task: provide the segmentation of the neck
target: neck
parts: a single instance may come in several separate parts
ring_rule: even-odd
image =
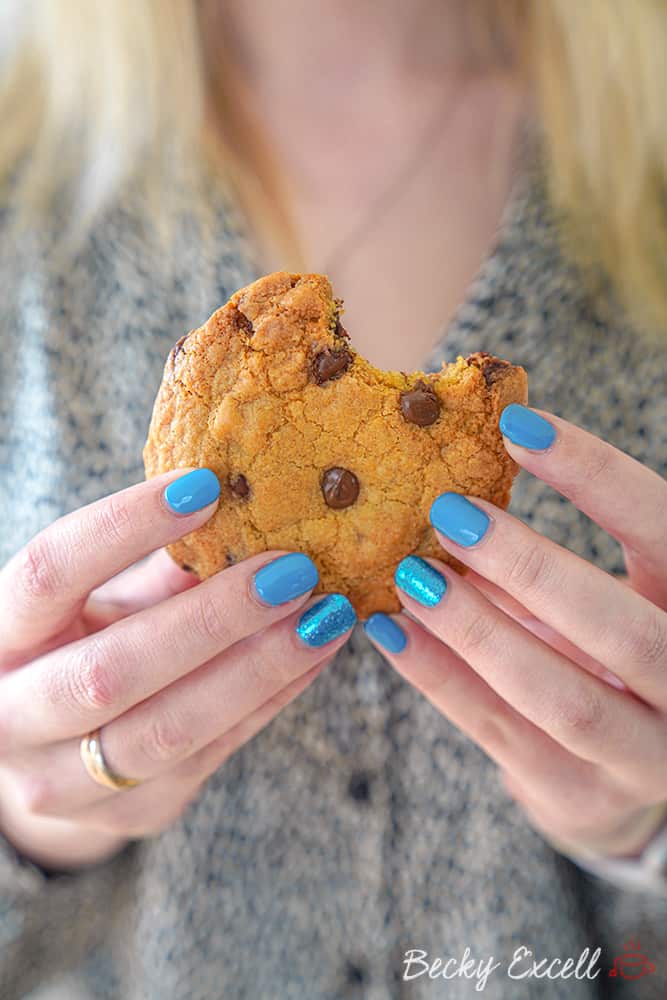
[[[325,95],[338,87],[342,79],[366,90],[411,78],[427,78],[457,73],[486,62],[497,62],[497,57],[480,51],[472,40],[470,9],[476,7],[475,0],[357,0],[229,0],[204,0],[204,13],[211,36],[225,39],[225,49],[247,84],[259,91],[278,88],[285,98],[299,97],[306,87],[311,102],[314,94]]]

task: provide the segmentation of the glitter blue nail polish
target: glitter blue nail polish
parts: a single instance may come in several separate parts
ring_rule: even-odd
[[[446,591],[447,586],[446,581],[442,574],[423,559],[416,556],[408,556],[399,563],[395,573],[395,581],[397,586],[419,603],[426,607],[433,607],[439,603]]]
[[[435,528],[449,539],[464,547],[468,547],[476,544],[483,538],[489,526],[490,521],[489,517],[485,512],[461,495],[453,492],[447,492],[436,498],[430,509],[430,521]]]
[[[379,645],[388,652],[396,654],[402,652],[407,643],[406,635],[401,627],[389,616],[379,611],[370,616],[363,626],[365,632]]]
[[[320,647],[325,645],[346,632],[355,624],[356,614],[349,600],[341,594],[330,594],[306,610],[300,618],[295,631],[307,645],[313,647]]]

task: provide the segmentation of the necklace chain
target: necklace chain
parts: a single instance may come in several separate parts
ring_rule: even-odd
[[[450,98],[443,104],[439,105],[434,114],[430,117],[417,145],[389,182],[371,202],[361,217],[325,257],[321,271],[327,274],[336,273],[346,260],[358,249],[387,214],[390,209],[407,191],[432,156],[435,145],[434,137],[442,133],[457,103]]]

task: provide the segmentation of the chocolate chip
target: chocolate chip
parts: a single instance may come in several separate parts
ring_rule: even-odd
[[[185,563],[181,563],[180,567],[183,571],[190,572],[190,573],[194,572],[193,568],[189,565]]]
[[[326,349],[315,356],[312,363],[312,371],[315,382],[319,385],[338,377],[346,371],[352,360],[350,353],[344,348],[340,350],[334,350]]]
[[[235,309],[235,318],[237,329],[248,336],[253,336],[254,332],[254,328],[252,323],[248,317],[237,308]]]
[[[495,361],[490,362],[481,369],[486,383],[489,387],[495,383],[500,375],[500,373],[510,367],[510,363],[496,359]]]
[[[339,317],[337,317],[334,332],[334,336],[343,339],[350,340],[349,335],[346,329],[342,325]]]
[[[230,480],[229,484],[232,492],[235,496],[241,499],[246,499],[250,494],[250,487],[245,475],[240,474]]]
[[[234,566],[237,561],[236,556],[228,552],[225,555],[225,562],[227,567]]]
[[[511,367],[510,362],[498,358],[487,352],[477,352],[470,355],[465,359],[467,363],[476,367],[481,371],[487,385],[490,387],[496,382],[501,372]]]
[[[413,389],[400,394],[400,404],[402,415],[406,421],[423,427],[431,425],[438,419],[440,412],[440,401],[434,389],[421,380],[415,384]]]
[[[331,509],[343,509],[352,505],[357,499],[359,492],[359,482],[356,476],[349,470],[339,467],[332,467],[324,473],[321,483],[322,492],[326,503]]]

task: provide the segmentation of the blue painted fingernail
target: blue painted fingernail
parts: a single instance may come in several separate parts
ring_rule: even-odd
[[[421,604],[427,607],[433,607],[439,603],[446,591],[447,584],[443,575],[423,559],[416,556],[408,556],[399,563],[395,573],[395,581],[398,587]]]
[[[319,577],[317,568],[311,559],[303,553],[290,553],[277,558],[261,568],[254,576],[255,590],[262,601],[271,606],[281,605],[312,590],[318,582]]]
[[[173,512],[180,514],[189,514],[202,509],[219,498],[220,492],[220,486],[217,478],[213,472],[206,468],[201,468],[192,471],[171,482],[164,491],[164,499]]]
[[[363,629],[376,643],[389,652],[396,654],[402,652],[406,645],[407,641],[404,631],[392,618],[380,611],[371,615],[364,624]]]
[[[430,519],[433,526],[445,536],[461,546],[468,547],[473,545],[480,541],[487,531],[490,521],[488,514],[459,494],[448,491],[435,499],[430,510]]]
[[[532,410],[520,404],[513,403],[504,408],[500,418],[499,425],[502,434],[518,445],[527,449],[535,451],[543,451],[550,447],[556,436],[556,431],[553,425]]]
[[[356,614],[349,600],[341,594],[330,594],[306,610],[299,620],[296,630],[301,639],[310,647],[320,647],[325,645],[346,632],[353,626],[356,620]]]

